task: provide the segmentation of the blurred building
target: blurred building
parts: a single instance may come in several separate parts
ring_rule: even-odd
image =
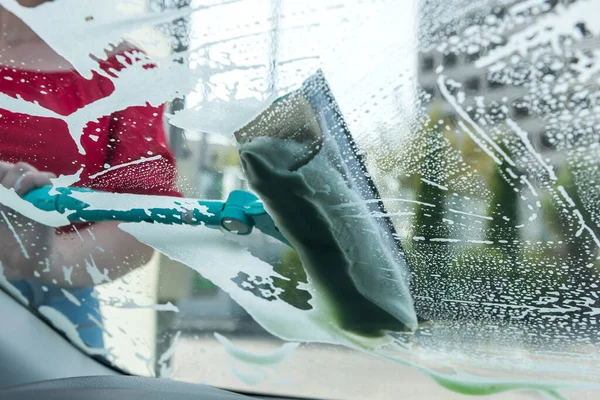
[[[564,12],[577,0],[549,0],[545,2],[509,1],[490,10],[487,5],[460,16],[460,21],[454,21],[438,26],[427,34],[436,39],[428,51],[419,53],[418,66],[418,81],[422,89],[431,97],[424,102],[430,115],[449,122],[463,119],[458,114],[455,106],[441,94],[438,80],[442,74],[447,82],[456,81],[457,87],[450,88],[455,101],[469,116],[485,130],[487,129],[484,119],[493,120],[499,107],[506,106],[506,114],[499,116],[496,121],[501,124],[504,118],[511,118],[526,132],[535,150],[559,172],[565,165],[565,152],[558,149],[551,139],[556,130],[550,131],[548,122],[564,108],[585,109],[589,107],[589,100],[583,95],[581,87],[590,85],[592,80],[597,78],[598,71],[591,73],[585,70],[600,56],[600,39],[591,35],[584,23],[574,24],[573,34],[578,37],[571,43],[564,46],[570,50],[561,55],[552,54],[562,58],[558,68],[554,69],[545,61],[535,65],[536,76],[524,75],[523,79],[540,80],[551,74],[550,82],[566,71],[574,71],[581,85],[567,84],[559,91],[551,93],[551,100],[539,94],[531,95],[530,89],[524,82],[512,82],[501,69],[486,67],[478,68],[475,62],[497,48],[501,48],[511,37],[527,28],[523,23],[514,23],[521,16],[534,16],[543,19],[547,14]],[[463,46],[460,52],[447,50],[453,46],[441,45],[447,43],[456,45],[473,32],[478,32],[482,26],[500,24],[505,27],[502,37],[487,46]],[[546,240],[549,231],[541,218],[527,224],[523,234],[530,239]],[[420,29],[431,30],[430,15],[420,14],[422,19]],[[520,202],[521,214],[527,215],[525,202]],[[527,61],[529,56],[519,52],[520,59]],[[587,82],[581,82],[585,72]],[[505,60],[510,64],[510,55]],[[485,208],[485,198],[481,206]]]
[[[418,80],[423,90],[432,97],[429,107],[431,111],[435,110],[436,114],[442,119],[451,120],[455,119],[456,111],[450,103],[443,98],[438,87],[438,78],[441,73],[448,79],[456,81],[462,85],[461,89],[465,94],[464,101],[461,105],[471,117],[475,117],[475,110],[481,107],[477,103],[479,98],[484,98],[486,112],[499,104],[507,104],[509,109],[508,115],[513,119],[518,122],[521,127],[532,135],[534,146],[539,149],[543,147],[541,140],[541,134],[544,128],[544,123],[530,114],[527,109],[519,106],[518,100],[528,93],[526,87],[506,84],[492,78],[487,68],[477,68],[474,62],[498,46],[491,43],[488,47],[477,46],[472,52],[468,51],[462,54],[454,52],[446,52],[435,49],[431,51],[419,54]],[[476,12],[460,17],[471,22],[469,26],[476,26],[484,24],[485,16]],[[443,26],[444,35],[448,37],[454,36],[460,38],[462,32],[455,30],[450,26]],[[501,18],[506,14],[507,6],[498,6],[493,9],[492,14],[497,18]]]
[[[478,68],[475,64],[477,60],[496,48],[502,46],[504,41],[525,28],[522,24],[514,23],[512,27],[504,32],[502,40],[497,43],[491,43],[487,46],[468,46],[465,52],[439,51],[439,47],[419,54],[418,81],[425,92],[433,97],[428,107],[430,111],[435,110],[442,119],[454,118],[456,111],[450,103],[444,100],[439,90],[437,81],[440,74],[461,84],[461,89],[464,93],[464,101],[461,105],[471,117],[478,118],[475,110],[483,105],[486,109],[485,114],[491,115],[499,105],[506,105],[508,109],[507,116],[513,120],[528,133],[535,149],[551,159],[554,164],[560,164],[561,160],[545,131],[548,124],[527,106],[527,101],[522,101],[529,91],[522,83],[511,84],[509,79],[497,79],[503,75],[501,71],[492,72],[490,68]],[[455,36],[460,42],[462,34],[475,27],[485,26],[489,17],[494,21],[499,21],[505,18],[514,18],[519,14],[531,13],[531,9],[534,5],[519,1],[514,2],[493,8],[491,14],[486,7],[485,12],[477,11],[461,16],[461,21],[469,21],[465,24],[451,23],[437,28],[442,32],[433,32],[432,37],[444,36],[450,39]],[[580,31],[581,40],[576,40],[571,48],[576,56],[563,60],[565,66],[557,70],[553,70],[544,65],[539,71],[544,73],[558,76],[567,65],[582,62],[579,58],[593,59],[598,51],[599,39],[592,36],[581,22],[574,27]],[[548,0],[544,3],[536,3],[536,5],[547,7],[538,17],[542,18],[545,13],[554,13],[558,4],[567,6],[575,1]],[[584,101],[573,97],[573,85],[568,85],[571,92],[563,93],[571,102]],[[548,104],[540,104],[537,114],[553,107]]]

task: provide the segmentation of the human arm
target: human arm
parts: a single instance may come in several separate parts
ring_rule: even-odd
[[[88,286],[108,280],[117,278],[146,263],[153,254],[152,249],[140,243],[131,236],[118,228],[118,222],[102,222],[69,227],[65,229],[55,230],[30,220],[11,210],[5,210],[9,225],[0,214],[0,260],[4,265],[4,273],[8,279],[24,279],[37,281],[45,284],[56,283],[61,285]],[[162,121],[163,107],[148,107],[132,107],[112,115],[110,127],[102,133],[110,136],[110,150],[105,162],[109,166],[99,172],[93,170],[81,176],[75,185],[107,192],[178,196],[179,192],[175,188],[176,170],[174,157],[168,147]],[[1,179],[0,183],[9,188],[17,187],[17,194],[22,195],[34,188],[51,184],[50,178],[55,175],[37,169],[24,163],[14,164],[3,163],[2,172],[6,179]],[[16,237],[22,242],[27,258]],[[91,126],[90,132],[98,134]],[[15,229],[16,235],[10,230]]]
[[[118,228],[118,222],[102,222],[79,227],[73,227],[66,231],[59,231],[27,218],[4,206],[0,206],[0,259],[5,277],[10,280],[22,279],[33,280],[48,284],[52,283],[69,284],[73,286],[89,286],[119,277],[148,262],[153,253],[152,249]],[[39,171],[27,163],[12,164],[0,162],[0,185],[12,189],[21,196],[33,189],[51,184],[52,173]]]

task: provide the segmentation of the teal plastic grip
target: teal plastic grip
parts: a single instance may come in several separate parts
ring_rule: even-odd
[[[199,207],[183,212],[179,198],[173,198],[173,208],[132,208],[128,210],[107,210],[90,209],[90,205],[72,196],[74,192],[94,193],[93,190],[82,188],[64,188],[42,187],[29,192],[23,198],[38,208],[47,211],[56,211],[66,214],[70,222],[96,222],[112,220],[126,222],[153,222],[167,224],[181,224],[198,225],[203,224],[215,227],[222,227],[222,221],[221,213],[226,203],[219,201],[209,201],[197,200]],[[137,195],[143,197],[148,197],[143,195]]]
[[[254,194],[240,190],[232,191],[226,201],[194,200],[185,199],[185,205],[182,198],[171,197],[173,208],[158,207],[134,208],[123,210],[97,209],[74,197],[74,193],[102,193],[84,188],[56,188],[48,186],[32,190],[22,198],[43,211],[57,211],[66,215],[70,221],[75,223],[109,221],[136,222],[147,222],[167,224],[203,225],[215,228],[220,228],[237,235],[249,235],[255,226],[262,232],[286,244],[291,246],[287,240],[279,231],[271,218],[266,212],[262,203]],[[152,203],[147,199],[154,196],[126,194],[127,200],[131,200],[131,196],[141,196],[140,203]],[[189,204],[197,203],[198,207],[189,209]],[[161,203],[164,203],[165,197],[161,197]]]
[[[23,199],[29,202],[38,208],[45,211],[56,211],[63,213],[68,210],[81,210],[90,205],[88,205],[68,195],[73,191],[84,192],[92,192],[92,190],[83,188],[54,188],[48,186],[32,190],[22,197]]]
[[[167,224],[205,225],[211,227],[218,227],[239,235],[248,235],[254,226],[253,215],[267,214],[257,196],[241,190],[231,192],[226,202],[206,200],[195,200],[199,206],[190,210],[186,209],[190,202],[186,201],[184,206],[179,198],[173,197],[173,208],[132,208],[128,210],[106,210],[90,209],[90,205],[74,197],[73,192],[94,193],[92,189],[78,188],[56,188],[48,186],[29,191],[23,198],[38,208],[47,211],[57,211],[66,215],[70,222],[90,222],[111,221],[134,222],[152,222]],[[137,195],[143,197],[147,196]]]

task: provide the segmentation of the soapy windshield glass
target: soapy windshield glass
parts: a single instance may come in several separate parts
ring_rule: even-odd
[[[207,384],[243,392],[342,399],[441,398],[499,394],[497,398],[582,398],[599,389],[600,286],[600,5],[595,0],[368,1],[316,0],[0,0],[0,286],[86,353],[130,373]]]

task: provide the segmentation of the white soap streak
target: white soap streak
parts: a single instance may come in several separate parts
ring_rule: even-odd
[[[31,259],[20,237],[14,228],[12,224],[9,219],[4,212],[4,211],[0,210],[0,214],[3,218],[9,229],[13,235],[15,239],[19,245],[24,257],[27,259]]]
[[[343,218],[357,218],[361,219],[374,218],[385,218],[399,216],[397,217],[404,216],[411,216],[416,214],[413,212],[372,212],[367,214],[349,215],[344,215]]]
[[[444,238],[430,238],[429,241],[434,242],[440,242],[457,243],[462,241],[460,239]]]
[[[84,240],[79,231],[74,224],[72,227],[74,231],[75,231],[81,242],[84,242]]]
[[[37,103],[26,101],[19,96],[15,99],[5,94],[0,93],[0,101],[4,109],[14,113],[20,113],[35,117],[55,118],[66,122],[69,126],[69,131],[71,135],[78,147],[78,149],[81,154],[85,154],[80,142],[80,138],[82,134],[83,127],[87,124],[88,120],[80,129],[73,127],[70,121],[71,116],[63,116],[41,106]]]
[[[551,166],[544,161],[540,153],[536,151],[529,139],[527,132],[520,128],[517,123],[513,120],[509,118],[505,120],[507,124],[517,135],[526,148],[533,156],[543,168],[547,171],[549,176],[551,180],[556,181],[557,177],[552,166]]]
[[[488,71],[494,73],[498,72],[506,68],[507,64],[504,62],[498,62],[489,66]]]
[[[0,288],[6,291],[16,299],[22,304],[26,306],[29,305],[28,299],[23,295],[21,291],[16,288],[12,283],[7,280],[4,274],[4,268],[2,263],[0,260]]]
[[[364,204],[371,204],[381,202],[404,202],[422,205],[429,207],[435,207],[435,204],[428,203],[415,200],[406,199],[398,198],[383,198],[381,199],[375,199],[365,200],[357,202],[348,202],[337,205],[332,207],[332,209],[343,209],[341,208],[351,207]]]
[[[520,177],[523,183],[525,183],[528,187],[532,193],[535,197],[538,197],[538,194],[534,187],[524,174],[520,176]]]
[[[269,353],[262,354],[243,349],[235,345],[228,339],[224,336],[216,332],[213,334],[217,340],[223,345],[228,354],[238,361],[246,364],[258,366],[273,366],[281,363],[290,356],[293,351],[300,345],[300,343],[294,342],[285,343],[274,351]]]
[[[108,96],[91,103],[67,116],[62,116],[49,111],[43,113],[44,108],[22,99],[11,99],[4,108],[12,112],[26,113],[33,116],[43,116],[57,118],[67,123],[70,135],[76,144],[81,155],[86,153],[80,141],[85,127],[90,121],[98,121],[101,117],[108,116],[116,112],[121,111],[133,106],[144,106],[148,103],[153,106],[158,106],[189,91],[188,87],[192,87],[190,69],[185,65],[169,61],[159,68],[143,69],[144,65],[151,61],[144,56],[140,55],[143,60],[135,62],[130,60],[134,53],[129,53],[129,60],[121,63],[126,67],[118,72],[114,70],[110,70],[117,78],[110,77],[115,87],[114,93]],[[143,93],[131,88],[144,87]],[[189,79],[184,79],[187,75]]]
[[[367,203],[374,203],[379,201],[386,202],[404,202],[422,205],[428,207],[436,207],[436,205],[431,203],[422,202],[420,201],[407,199],[397,198],[384,198],[380,200],[371,200],[365,201],[365,205]],[[347,204],[352,204],[350,203],[344,203]]]
[[[504,308],[524,309],[525,310],[537,311],[541,313],[567,313],[580,310],[582,309],[580,307],[570,306],[558,307],[560,306],[550,307],[540,307],[525,305],[504,303],[486,302],[452,299],[441,299],[441,301],[446,302],[466,304],[489,306]]]
[[[425,179],[426,178],[421,178],[421,181],[425,183],[443,190],[448,191],[448,189],[447,187],[429,180]]]
[[[375,212],[370,214],[376,218],[384,218],[398,216],[412,216],[416,214],[413,212]]]
[[[511,170],[513,169],[507,168],[504,170],[512,177],[510,178],[516,179],[519,177]]]
[[[89,320],[95,324],[97,326],[103,330],[105,334],[106,334],[110,337],[112,337],[112,335],[108,332],[105,329],[103,323],[99,320],[93,315],[89,313],[87,315]]]
[[[176,209],[183,213],[192,210],[197,210],[201,213],[209,217],[215,215],[208,211],[208,207],[199,203],[197,200],[165,196],[156,196],[129,194],[101,192],[72,192],[70,196],[89,205],[85,210],[101,210],[128,211],[134,209],[145,210],[150,217],[149,209]]]
[[[448,211],[453,213],[470,216],[478,218],[480,218],[488,220],[493,220],[493,218],[489,216],[475,214],[461,211],[450,208],[449,207]]]
[[[177,111],[173,114],[167,114],[166,116],[170,125],[194,132],[204,132],[230,136],[238,129],[249,122],[272,104],[274,100],[273,96],[269,96],[264,100],[253,97],[240,99],[233,101],[226,101],[219,99],[214,99],[208,100],[194,107]]]
[[[468,122],[475,131],[480,136],[493,148],[495,152],[499,153],[509,165],[516,166],[513,160],[498,146],[468,114],[458,103],[448,90],[445,84],[445,75],[440,75],[437,80],[438,88],[443,96],[454,109],[459,116],[464,120]],[[503,164],[495,155],[493,158],[498,164]],[[482,147],[483,150],[490,154],[486,149]],[[477,145],[481,143],[480,141],[476,141]],[[470,134],[471,138],[475,136]]]
[[[487,145],[480,140],[466,125],[463,121],[458,121],[458,124],[461,129],[470,136],[473,141],[486,153],[498,164],[501,165],[502,161],[489,149]]]
[[[268,378],[264,371],[262,371],[254,366],[252,366],[252,369],[244,369],[232,362],[228,362],[228,369],[231,375],[248,385],[254,386]]]
[[[77,325],[73,324],[65,315],[53,308],[48,306],[40,306],[37,311],[47,319],[48,319],[53,326],[60,331],[62,331],[69,340],[73,344],[80,349],[90,355],[104,355],[108,352],[103,348],[93,348],[86,345],[81,339],[77,330]]]
[[[179,308],[170,302],[165,303],[167,304],[160,304],[140,305],[132,303],[128,303],[118,306],[113,304],[113,307],[127,309],[152,309],[156,311],[163,311],[174,312],[178,313],[180,311]]]
[[[581,213],[578,209],[575,209],[574,212],[578,219],[580,224],[580,229],[576,232],[575,236],[578,237],[582,234],[584,230],[587,230],[590,234],[592,236],[593,240],[598,247],[600,247],[600,240],[596,235],[594,231],[587,225]]]
[[[0,104],[2,104],[2,108],[11,112],[16,113],[23,114],[34,117],[41,117],[63,119],[61,115],[40,105],[36,102],[30,102],[25,100],[20,96],[18,94],[16,99],[4,93],[0,92]]]
[[[88,261],[87,259],[85,260],[86,270],[92,279],[93,283],[96,285],[106,282],[110,282],[111,280],[108,275],[108,270],[105,268],[103,272],[100,271],[96,265],[94,260],[92,256],[90,256]]]
[[[507,13],[508,14],[513,16],[524,12],[534,7],[547,5],[546,0],[528,0],[518,3],[508,8]]]
[[[170,100],[188,93],[204,72],[200,67],[194,71],[190,69],[186,63],[181,64],[173,61],[169,58],[151,60],[139,52],[126,53],[127,56],[117,56],[124,68],[119,71],[113,69],[109,71],[117,78],[111,78],[115,88],[111,95],[98,100],[80,109],[68,116],[67,120],[72,137],[79,143],[83,128],[91,121],[97,120],[101,117],[110,115],[116,112],[135,106],[159,106]],[[156,63],[158,68],[144,68],[149,62]],[[143,88],[143,91],[136,90],[132,88]],[[135,57],[142,58],[135,62]]]
[[[67,267],[66,266],[62,266],[63,276],[64,274],[64,280],[70,284],[70,285],[74,284],[72,282],[72,278],[71,278],[74,268],[73,266]]]
[[[186,64],[173,63],[170,59],[161,61],[152,60],[158,64],[158,68],[143,68],[150,60],[138,53],[128,53],[128,58],[120,57],[120,62],[126,67],[119,71],[110,70],[117,78],[111,78],[115,88],[111,95],[98,100],[78,110],[66,118],[71,135],[79,146],[82,133],[85,126],[91,121],[96,121],[100,118],[134,106],[159,106],[172,99],[187,93],[192,86],[192,72]],[[145,88],[141,92],[131,88]],[[142,60],[132,61],[138,55]],[[80,147],[80,152],[84,150]]]
[[[189,7],[161,12],[152,12],[149,8],[127,7],[126,3],[120,0],[66,0],[50,2],[46,2],[34,8],[25,7],[18,4],[16,0],[0,0],[0,4],[27,24],[46,43],[74,66],[76,71],[89,80],[92,76],[92,71],[100,71],[97,63],[89,54],[105,60],[105,51],[111,51],[111,44],[116,45],[122,42],[124,35],[146,26],[150,26],[184,17],[204,7],[193,9]],[[48,21],[54,22],[49,25]]]
[[[487,244],[493,244],[495,241],[485,240],[469,239],[461,240],[463,239],[445,238],[426,238],[422,236],[414,237],[412,239],[423,241],[438,242],[461,243]],[[506,244],[510,241],[503,239],[498,239],[496,243]],[[555,243],[552,241],[546,241],[545,244],[550,246]],[[513,243],[518,243],[520,240],[512,240]],[[527,244],[531,243],[528,241],[522,241]],[[540,244],[543,242],[537,242]]]
[[[172,358],[174,354],[180,338],[181,332],[182,331],[178,331],[173,338],[171,343],[169,347],[160,355],[158,362],[160,366],[159,377],[162,378],[169,378],[172,372],[170,367],[168,365],[168,361]]]
[[[599,308],[588,306],[590,309],[590,311],[584,313],[584,314],[592,316],[595,316],[600,314],[600,308]]]
[[[76,173],[69,175],[65,175],[61,174],[59,177],[50,179],[54,188],[51,190],[50,195],[54,195],[58,194],[54,187],[68,187],[76,183],[81,179],[81,175],[85,167],[81,167]]]
[[[44,260],[45,268],[41,271],[45,273],[50,272],[50,262],[48,258],[45,258]]]
[[[519,54],[524,57],[528,55],[530,50],[549,43],[556,54],[562,55],[561,42],[566,36],[575,39],[581,38],[576,27],[576,23],[584,23],[586,27],[595,36],[600,34],[600,15],[595,1],[580,0],[566,7],[562,4],[557,4],[553,11],[537,19],[530,25],[509,37],[506,44],[497,48],[475,61],[474,65],[478,68],[485,68],[515,53]]]
[[[565,189],[562,185],[558,185],[557,188],[559,192],[561,195],[569,205],[570,206],[574,208],[576,207],[576,205],[572,198],[570,197]]]
[[[105,170],[89,176],[89,179],[94,179],[105,174],[110,172],[116,170],[133,165],[140,164],[145,162],[154,161],[161,159],[163,155],[158,155],[151,157],[141,157],[140,159],[125,163],[113,166]]]
[[[8,189],[0,184],[0,204],[10,208],[28,218],[44,225],[51,227],[55,227],[66,226],[70,224],[66,214],[62,214],[56,211],[44,211],[39,209],[32,204],[22,199],[12,188]]]
[[[61,290],[64,296],[71,302],[77,306],[81,306],[81,302],[71,293],[65,289],[63,288],[61,288]]]

